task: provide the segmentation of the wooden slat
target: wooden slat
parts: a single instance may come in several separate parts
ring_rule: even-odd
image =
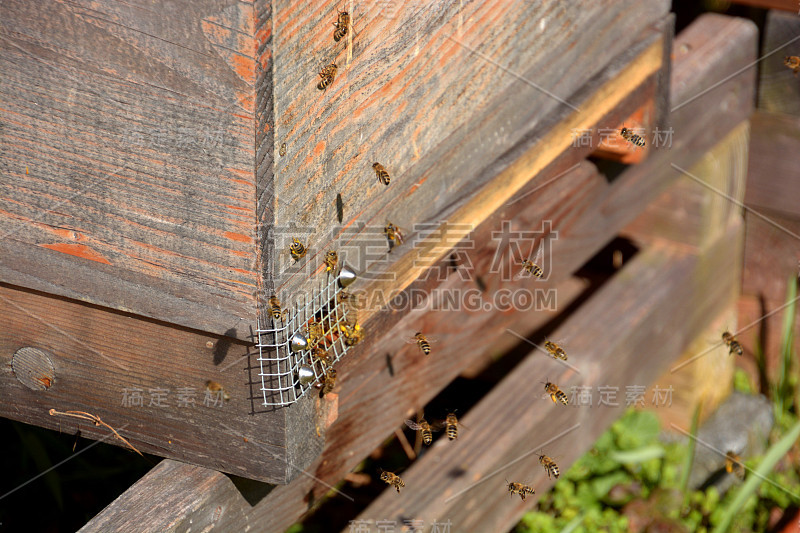
[[[791,12],[797,14],[800,12],[800,8],[794,0],[731,0],[733,3],[762,8],[771,9],[779,9]]]
[[[762,46],[763,60],[759,62],[759,85],[757,107],[763,111],[790,115],[800,117],[800,75],[796,76],[784,63],[784,57],[789,56],[800,56],[800,18],[798,14],[800,7],[796,2],[792,13],[777,11],[769,11],[766,18]]]
[[[450,519],[456,531],[506,531],[536,502],[509,501],[503,477],[530,484],[543,493],[551,484],[533,453],[557,435],[565,434],[543,449],[547,455],[558,457],[563,470],[587,450],[609,423],[620,414],[625,402],[620,402],[621,407],[577,406],[573,409],[553,405],[547,395],[531,393],[531,384],[549,375],[563,390],[573,386],[590,386],[596,402],[597,386],[617,387],[622,395],[628,386],[650,384],[701,330],[705,320],[730,304],[730,289],[738,280],[731,270],[720,272],[734,259],[724,235],[700,258],[673,247],[655,245],[636,258],[576,312],[552,336],[569,340],[570,363],[579,368],[576,373],[535,350],[462,419],[465,426],[473,429],[455,446],[441,440],[403,474],[407,489],[399,495],[387,489],[358,518],[368,520],[414,518],[430,523],[435,519]],[[741,222],[730,229],[741,232]]]
[[[2,281],[216,333],[244,337],[255,318],[255,295],[259,278],[254,261],[256,190],[253,178],[255,94],[258,30],[253,4],[181,1],[153,8],[138,4],[48,1],[36,3],[12,0],[0,3],[0,54],[3,150],[0,155],[4,178],[0,184],[0,277]]]

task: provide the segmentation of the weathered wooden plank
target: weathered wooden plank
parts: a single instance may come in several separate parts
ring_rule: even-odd
[[[614,77],[602,90],[586,89],[609,62],[643,39],[638,31],[619,35],[607,29],[633,16],[641,30],[666,15],[667,3],[600,2],[589,6],[578,2],[558,4],[493,2],[458,6],[422,6],[415,10],[399,10],[396,18],[389,19],[372,3],[356,17],[356,30],[361,32],[351,47],[330,47],[330,29],[323,32],[316,29],[333,19],[335,1],[297,17],[289,17],[290,8],[276,15],[276,47],[287,55],[276,58],[276,100],[277,140],[286,140],[290,154],[276,166],[278,220],[284,225],[276,278],[278,287],[290,294],[301,291],[307,273],[319,267],[325,248],[349,245],[347,253],[365,258],[364,243],[384,239],[380,231],[387,219],[412,232],[416,223],[463,222],[473,225],[486,217],[571,144],[570,127],[591,128],[633,90],[663,66],[662,54],[655,39],[635,64],[619,60]],[[391,271],[395,278],[386,286],[370,290],[400,291],[440,256],[434,253],[428,262],[413,268],[417,255],[442,246],[428,237],[412,255],[401,249],[370,264],[355,264],[360,271]],[[314,87],[316,64],[335,58],[344,64],[338,78],[322,96]],[[300,232],[313,248],[305,262],[291,266],[286,249],[293,232]],[[379,184],[370,165],[379,160],[393,176],[389,187]],[[342,226],[335,226],[335,194],[342,193],[348,215]],[[317,193],[314,184],[323,179],[334,186]],[[608,38],[607,46],[597,47],[598,34]],[[363,228],[353,224],[356,219],[371,226]],[[324,154],[324,165],[311,155]]]
[[[759,64],[759,85],[757,107],[761,110],[771,113],[779,113],[796,116],[800,116],[800,82],[792,70],[784,64],[784,57],[789,56],[800,56],[800,18],[798,14],[800,7],[795,3],[793,14],[779,11],[768,11],[766,19],[762,47],[762,52],[765,56]]]
[[[255,318],[255,296],[258,279],[253,248],[255,242],[254,125],[257,41],[254,5],[245,3],[179,1],[155,7],[123,3],[69,2],[48,1],[38,3],[10,0],[0,4],[0,55],[2,116],[0,165],[5,178],[0,183],[0,280],[220,334],[244,337]]]
[[[0,313],[4,318],[4,327],[0,329],[0,361],[5,370],[0,376],[0,387],[4,392],[0,416],[57,430],[74,432],[80,427],[82,436],[93,439],[108,438],[107,430],[75,419],[49,415],[49,409],[85,411],[96,415],[116,429],[140,451],[173,458],[256,479],[285,482],[298,474],[282,460],[266,461],[261,455],[272,452],[285,460],[287,444],[286,419],[297,415],[290,410],[252,415],[259,398],[251,390],[248,362],[253,349],[244,343],[227,338],[183,329],[100,308],[0,285]],[[11,368],[15,351],[27,346],[45,350],[55,369],[55,376],[47,390],[32,390],[19,381]],[[229,402],[206,394],[206,383],[210,380],[219,383],[230,397]],[[250,444],[239,437],[242,432],[249,436]],[[108,442],[125,446],[112,437]]]
[[[765,209],[773,213],[779,213],[790,218],[800,218],[800,207],[795,199],[800,198],[800,173],[791,154],[796,154],[800,149],[800,117],[796,117],[760,112],[755,112],[751,118],[752,133],[750,141],[750,154],[747,187],[744,201],[747,206],[760,210]]]
[[[724,268],[734,259],[724,235],[699,258],[673,247],[655,245],[634,258],[610,283],[602,288],[554,333],[555,337],[569,339],[570,361],[579,371],[569,370],[536,350],[462,418],[465,426],[471,428],[456,444],[439,440],[402,474],[406,487],[399,495],[388,487],[358,518],[372,524],[377,520],[423,520],[425,524],[450,520],[454,531],[504,531],[510,529],[522,514],[536,503],[533,497],[524,502],[509,498],[503,479],[526,482],[542,493],[556,480],[549,481],[535,454],[541,447],[565,469],[589,448],[599,434],[620,414],[626,403],[618,395],[611,406],[597,405],[597,387],[615,387],[621,396],[628,386],[650,384],[701,330],[705,321],[730,303],[730,287],[739,282],[732,270]],[[530,394],[531,385],[548,376],[565,391],[571,386],[590,387],[593,402],[568,408],[552,404],[546,394]],[[741,222],[731,229],[741,232]]]
[[[363,423],[367,414],[394,404],[400,393],[396,390],[437,377],[429,371],[435,362],[410,361],[404,365],[402,383],[397,383],[389,375],[383,357],[376,357],[385,350],[371,351],[367,345],[363,352],[355,351],[350,361],[344,361],[339,402],[339,419],[328,429],[325,452],[308,471],[327,483],[336,483],[396,427],[396,421],[386,417],[370,418],[370,424]],[[723,17],[703,17],[700,22],[713,25],[708,34],[701,28],[693,28],[687,39],[682,34],[675,46],[676,63],[672,76],[673,99],[683,101],[751,61],[754,54],[756,33],[753,26],[740,20]],[[495,213],[492,227],[487,220],[479,230],[491,232],[504,216],[522,221],[518,227],[533,228],[544,218],[578,217],[603,190],[605,180],[596,178],[562,184],[560,180],[572,180],[585,173],[581,168],[566,174],[546,186],[542,185],[573,165],[575,160],[564,158],[526,186],[518,195],[530,194],[531,214],[526,216],[506,208]],[[740,123],[749,112],[748,102],[752,94],[746,79],[732,79],[714,90],[713,97],[725,100],[725,95],[732,94],[742,98],[711,126],[701,109],[712,107],[707,100],[697,99],[686,105],[672,122],[675,131],[687,132],[678,149],[673,145],[674,162],[687,168],[716,142],[716,137]],[[227,527],[237,530],[255,521],[275,531],[283,531],[328,489],[304,476],[287,486],[276,488],[246,516],[229,516]],[[599,217],[594,221],[606,230],[587,242],[588,250],[579,250],[564,258],[561,269],[553,270],[552,284],[559,277],[565,276],[623,227],[614,225],[618,220]],[[387,313],[368,324],[368,340],[383,348],[383,341],[405,334],[417,324],[410,322],[398,325],[396,315]],[[663,160],[651,165],[649,158],[642,164],[643,170],[638,178],[653,183],[665,183],[676,176]],[[509,313],[507,323],[495,322],[485,328],[477,322],[470,322],[475,331],[489,332],[513,325],[515,314]],[[342,400],[346,387],[353,391],[353,398],[360,399],[365,395],[380,401],[379,408],[364,402],[355,403]],[[421,405],[442,386],[437,385],[419,392],[426,395],[407,402],[407,407]],[[370,378],[365,384],[368,389],[356,390],[355,372],[362,366]],[[449,350],[451,336],[446,344],[433,347],[444,356],[461,357],[455,350]],[[421,323],[434,329],[439,328],[435,313],[429,313]],[[538,323],[532,322],[519,328],[525,334]],[[693,45],[680,52],[677,48],[682,41]],[[492,337],[484,335],[480,344],[494,342]],[[583,191],[573,200],[569,198],[573,190]],[[636,204],[637,197],[626,196],[629,204]],[[711,127],[712,135],[698,135]],[[412,358],[416,355],[411,350],[403,357]],[[496,321],[499,313],[489,314]],[[493,285],[490,290],[497,290],[501,285]],[[655,191],[644,196],[655,197]],[[623,195],[623,187],[615,192]],[[414,288],[425,285],[420,281]],[[621,120],[625,114],[614,117]],[[535,210],[543,208],[544,214]]]

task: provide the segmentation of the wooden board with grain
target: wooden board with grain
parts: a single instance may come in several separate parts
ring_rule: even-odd
[[[364,352],[354,352],[342,379],[338,398],[339,418],[327,431],[327,441],[323,455],[307,470],[324,483],[335,484],[399,425],[399,421],[388,417],[371,418],[369,425],[363,422],[369,413],[388,408],[399,414],[405,409],[420,407],[441,385],[434,385],[420,389],[418,383],[436,377],[432,369],[450,370],[423,359],[420,364],[402,363],[402,373],[396,379],[390,376],[380,349],[377,356],[368,357],[368,349]],[[672,99],[683,103],[754,59],[756,32],[752,25],[737,19],[713,16],[702,18],[679,37],[675,44],[675,62],[672,74]],[[673,115],[672,125],[677,131],[688,132],[680,150],[674,149],[672,161],[687,168],[716,143],[717,138],[741,122],[750,112],[753,78],[733,78],[708,93],[711,102],[728,102],[731,111],[713,120],[699,111],[711,105],[702,97],[693,99]],[[303,475],[289,486],[276,488],[248,512],[232,506],[230,514],[223,514],[224,528],[240,529],[255,523],[274,531],[283,531],[320,498],[329,488]],[[585,197],[564,205],[566,212],[556,209],[547,215],[562,219],[572,213],[576,216],[591,203],[595,195],[602,195],[605,187],[601,178],[561,185],[560,180],[570,180],[579,175],[574,171],[565,174],[542,191],[563,201],[573,186],[583,182]],[[367,339],[382,347],[384,340],[398,342],[395,337],[419,324],[438,330],[440,320],[432,313],[401,324],[392,315],[375,318]],[[472,330],[482,333],[478,344],[507,343],[509,335],[503,333],[506,327],[518,327],[523,334],[537,326],[530,318],[509,313],[506,319],[488,315],[494,322],[485,326],[474,318],[468,323]],[[640,172],[649,179],[665,184],[676,177],[663,160],[653,165],[646,159]],[[529,215],[518,212],[509,215],[524,222],[521,226],[531,227],[543,218],[535,201],[541,196],[530,194],[533,204]],[[195,501],[213,502],[226,499],[236,490],[232,484],[217,487],[217,495],[195,493]],[[561,270],[553,270],[554,280],[561,273],[575,270],[583,254],[566,255]],[[600,246],[622,228],[611,225],[606,229],[607,233],[594,237],[592,246]],[[449,351],[449,343],[433,347],[447,357],[464,357],[463,352],[476,350]],[[422,393],[423,398],[414,398],[401,408],[394,405],[397,397]],[[101,515],[87,525],[86,531],[107,530],[96,526],[109,518]],[[544,181],[553,178],[572,164],[554,168],[543,175]],[[408,345],[403,345],[405,359],[421,359]],[[532,192],[543,183],[529,183],[519,194]],[[120,508],[137,493],[130,492],[120,498]],[[171,517],[152,517],[157,528]],[[154,477],[148,482],[156,484],[163,483],[162,477]],[[741,97],[741,101],[734,103],[730,95]],[[502,219],[503,212],[499,210],[495,224]],[[351,402],[341,398],[349,393]],[[703,136],[701,132],[710,130],[712,134]],[[490,236],[492,228],[482,230]],[[367,397],[372,403],[357,400]],[[501,285],[495,285],[490,288],[496,291]],[[491,262],[484,257],[482,265]],[[209,470],[207,477],[217,475]],[[481,264],[478,255],[474,264]],[[413,394],[406,390],[415,387]]]

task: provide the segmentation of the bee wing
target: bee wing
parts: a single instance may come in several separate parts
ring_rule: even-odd
[[[517,281],[523,278],[528,277],[532,277],[532,274],[526,270],[524,266],[523,266],[519,273],[516,274],[512,280]]]
[[[406,343],[411,344],[417,344],[418,341],[417,338],[412,336],[413,337],[407,337],[404,339]]]
[[[544,248],[543,243],[540,243],[533,260],[533,263],[539,265],[541,268],[541,261],[543,257],[543,252]]]
[[[415,431],[423,429],[422,428],[422,426],[421,426],[414,421],[412,420],[405,420],[405,424],[410,428]]]

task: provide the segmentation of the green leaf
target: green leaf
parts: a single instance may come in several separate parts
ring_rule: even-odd
[[[642,463],[646,461],[663,457],[665,455],[665,451],[663,447],[659,445],[649,445],[632,450],[622,451],[613,451],[608,454],[610,458],[620,463],[631,464]]]

